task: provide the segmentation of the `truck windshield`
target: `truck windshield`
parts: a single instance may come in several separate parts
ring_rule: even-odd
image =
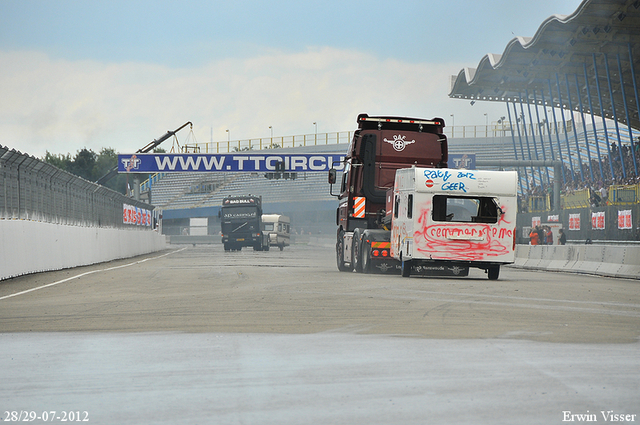
[[[433,198],[433,211],[432,216],[434,221],[466,222],[487,223],[497,223],[498,219],[498,206],[494,199],[490,197],[458,197],[442,195],[435,195]]]

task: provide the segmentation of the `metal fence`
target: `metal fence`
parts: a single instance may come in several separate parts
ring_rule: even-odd
[[[635,185],[631,185],[623,186],[619,185],[611,186],[609,189],[610,198],[612,204],[617,205],[628,205],[635,204],[640,202],[640,183]]]
[[[233,140],[218,142],[192,143],[177,147],[177,152],[190,153],[227,153],[251,150],[256,150],[301,147],[323,145],[349,144],[353,136],[353,131],[343,131],[345,132],[324,133],[288,136],[283,136],[251,139]],[[176,146],[174,146],[170,152],[176,151]]]
[[[174,145],[170,152],[195,153],[227,153],[250,150],[257,150],[279,148],[287,148],[322,145],[346,144],[350,143],[354,133],[352,130],[339,132],[319,133],[288,136],[282,136],[235,140],[186,143],[182,145]],[[509,137],[517,130],[523,134],[536,135],[560,134],[572,131],[571,120],[566,123],[551,123],[547,132],[547,126],[541,125],[526,124],[519,119],[513,123],[503,120],[484,125],[456,126],[446,126],[444,131],[448,138],[472,138]]]
[[[152,211],[154,206],[134,200],[105,187],[83,179],[33,157],[0,145],[0,219],[11,219],[30,220],[68,225],[124,228],[132,226],[131,220],[123,220],[124,214],[133,206],[141,210]]]

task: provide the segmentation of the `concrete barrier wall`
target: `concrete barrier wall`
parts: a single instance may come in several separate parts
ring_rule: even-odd
[[[122,229],[72,226],[19,220],[0,220],[0,280],[27,274],[75,267],[131,257],[161,250],[167,248],[166,237],[154,231],[135,229]],[[640,279],[640,246],[595,245],[557,245],[545,246],[517,245],[515,262],[513,266],[528,269],[587,273],[606,276]],[[331,246],[335,245],[335,238],[313,237],[309,242],[314,245]]]
[[[540,246],[522,245],[517,245],[515,261],[513,267],[537,270],[545,270],[567,272],[586,273],[612,277],[640,279],[640,245],[621,246],[617,245],[597,245],[544,245]],[[335,246],[335,237],[318,237],[312,236],[309,241],[310,245],[326,247],[330,248]]]
[[[572,272],[593,274],[612,277],[618,277],[640,279],[640,246],[600,245],[538,245],[534,246],[528,245],[516,245],[516,258],[514,266],[529,269]]]
[[[0,220],[0,280],[31,273],[63,269],[131,257],[161,250],[166,248],[165,236],[151,230],[86,227],[71,226],[22,220]]]

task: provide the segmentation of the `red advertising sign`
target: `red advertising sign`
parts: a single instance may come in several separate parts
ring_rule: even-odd
[[[123,204],[123,223],[128,224],[143,226],[151,226],[152,222],[151,215],[151,211],[133,206],[125,204]]]
[[[632,229],[632,214],[631,210],[625,210],[623,211],[618,211],[618,228],[621,229]]]
[[[592,215],[592,229],[600,230],[604,230],[605,228],[605,212],[603,211],[601,212],[593,212]]]
[[[541,225],[541,217],[532,217],[532,227],[539,226]]]
[[[569,214],[569,230],[576,230],[576,231],[580,230],[580,215],[579,213],[577,214]]]

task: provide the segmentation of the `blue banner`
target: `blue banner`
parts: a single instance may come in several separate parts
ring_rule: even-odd
[[[277,154],[249,153],[240,152],[229,154],[166,154],[162,153],[118,155],[118,173],[149,173],[172,172],[278,172],[325,172],[333,167],[339,170],[343,169],[343,163],[344,155],[335,153],[307,154]]]

